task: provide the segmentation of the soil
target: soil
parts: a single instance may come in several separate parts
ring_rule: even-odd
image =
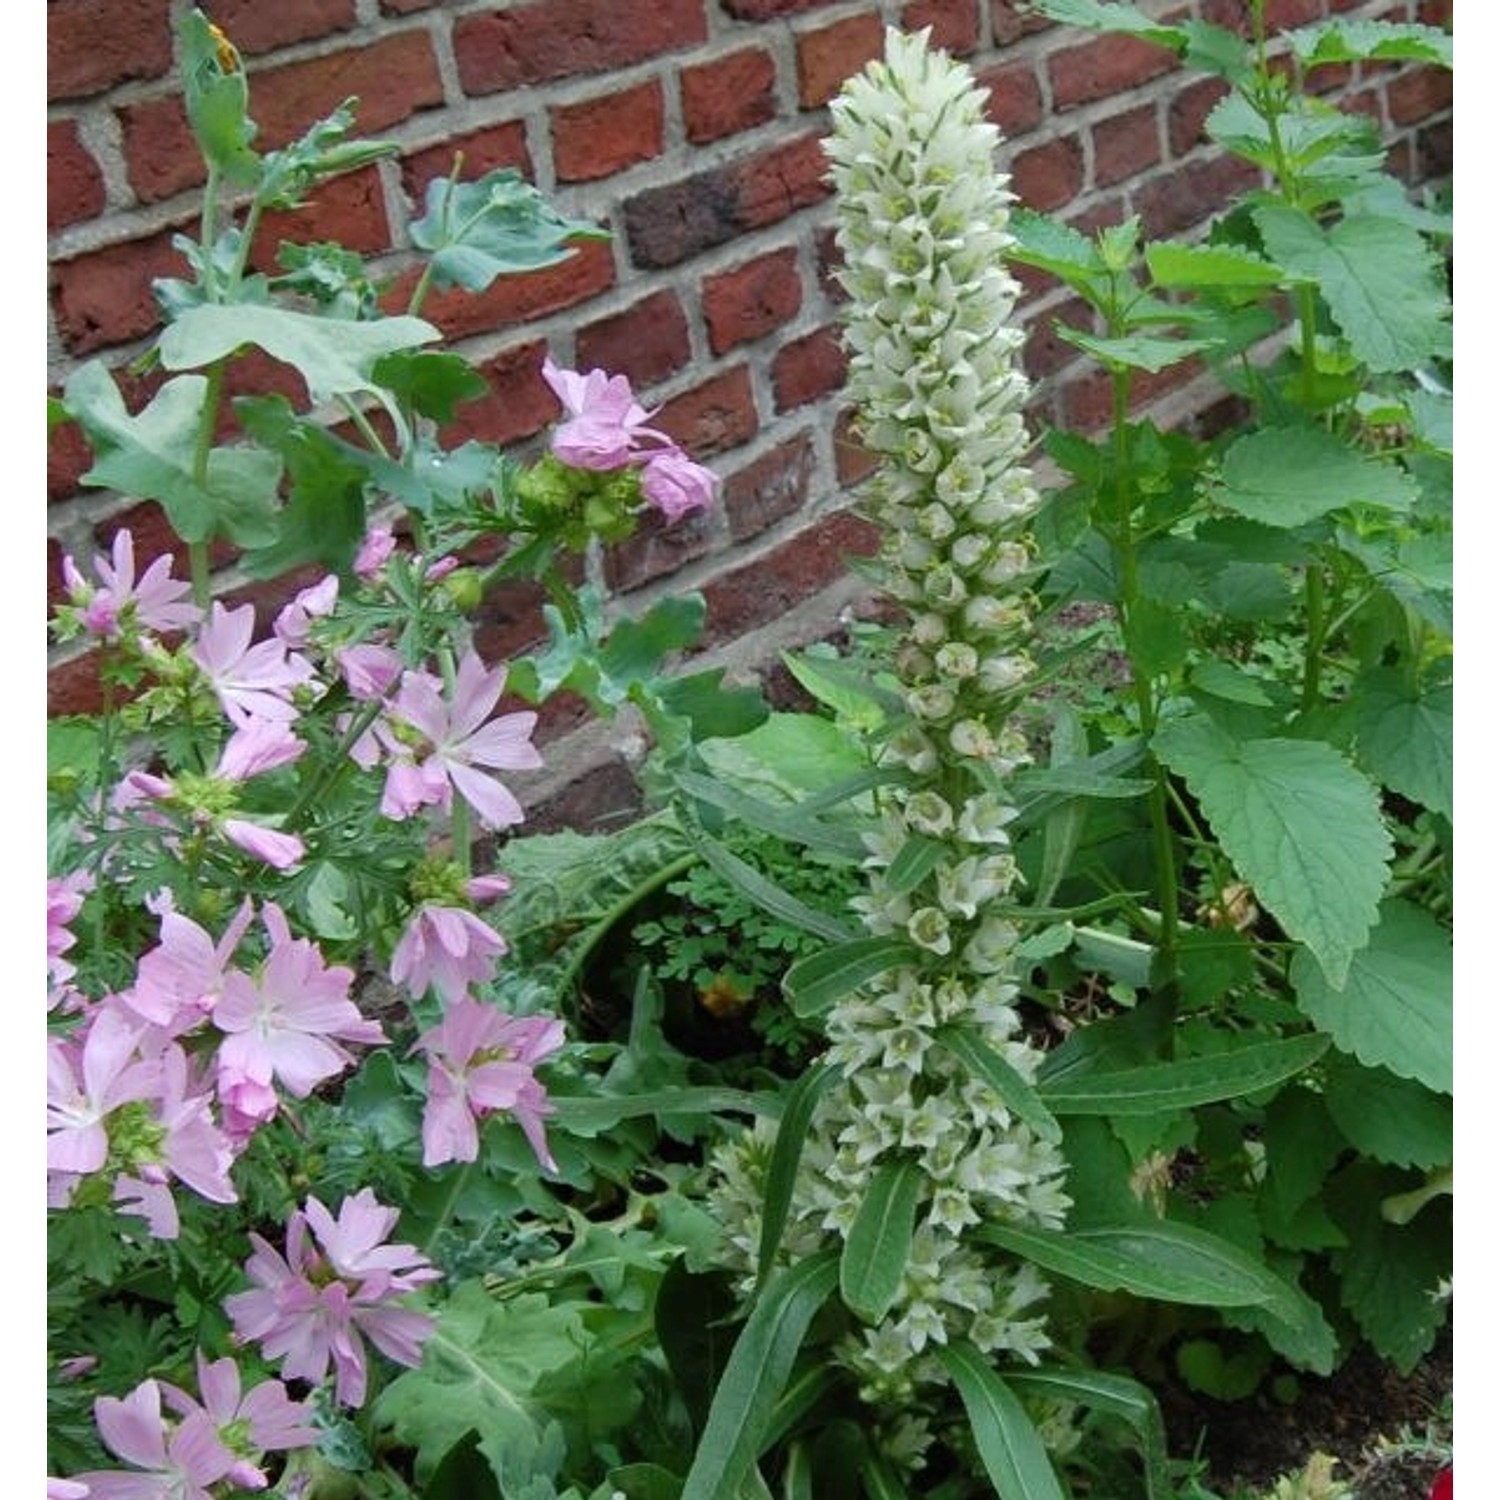
[[[1209,1466],[1203,1481],[1211,1493],[1234,1497],[1237,1485],[1255,1495],[1270,1491],[1280,1476],[1301,1472],[1315,1452],[1337,1459],[1331,1475],[1349,1486],[1358,1500],[1428,1500],[1433,1480],[1446,1463],[1442,1448],[1452,1440],[1452,1326],[1441,1334],[1432,1351],[1404,1376],[1363,1347],[1327,1379],[1300,1378],[1295,1399],[1284,1403],[1267,1394],[1233,1402],[1219,1402],[1186,1393],[1161,1393],[1171,1453],[1195,1454]],[[1304,1491],[1292,1490],[1295,1500],[1303,1500]]]

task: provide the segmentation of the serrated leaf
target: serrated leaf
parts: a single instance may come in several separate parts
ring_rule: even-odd
[[[1324,24],[1299,27],[1286,32],[1283,38],[1305,67],[1368,60],[1418,62],[1453,67],[1453,38],[1434,26],[1340,17]]]
[[[997,1495],[1007,1500],[1064,1500],[1064,1494],[1041,1438],[1019,1398],[973,1345],[963,1339],[937,1349],[937,1355],[959,1391],[978,1453]]]
[[[1331,984],[1341,984],[1354,954],[1367,941],[1385,885],[1393,843],[1381,817],[1378,788],[1327,743],[1271,738],[1236,740],[1202,715],[1168,723],[1154,736],[1153,747],[1166,765],[1185,780],[1235,869],[1290,937],[1307,944]]]
[[[1437,1168],[1454,1160],[1453,1100],[1381,1067],[1368,1067],[1342,1054],[1334,1054],[1327,1069],[1323,1092],[1328,1112],[1348,1142],[1367,1157],[1399,1167]]]
[[[1108,273],[1097,246],[1077,230],[1052,217],[1019,207],[1011,215],[1010,228],[1017,242],[1007,251],[1007,258],[1051,273],[1067,284],[1079,289],[1088,289]]]
[[[1402,1078],[1413,1079],[1441,1093],[1453,1092],[1453,958],[1451,934],[1423,909],[1398,899],[1385,902],[1367,947],[1355,954],[1339,988],[1305,951],[1294,956],[1289,973],[1302,1011],[1343,1049],[1371,1067],[1384,1067]]]
[[[1150,1063],[1102,1072],[1070,1072],[1060,1078],[1040,1079],[1036,1091],[1053,1115],[1143,1116],[1178,1110],[1253,1093],[1285,1081],[1312,1064],[1327,1049],[1328,1039],[1317,1034],[1264,1042],[1172,1063]]]
[[[1325,229],[1308,215],[1285,204],[1265,204],[1252,211],[1270,256],[1287,270],[1316,283],[1334,319],[1356,356],[1376,373],[1417,368],[1434,355],[1451,353],[1450,305],[1440,280],[1438,259],[1419,231],[1393,218],[1353,215]]]
[[[1237,439],[1224,454],[1220,479],[1213,498],[1246,518],[1276,527],[1296,527],[1349,505],[1361,504],[1402,511],[1417,499],[1417,486],[1403,469],[1362,452],[1319,428],[1300,427],[1259,430]]]
[[[1350,691],[1356,710],[1357,737],[1356,755],[1361,764],[1388,787],[1452,820],[1454,759],[1453,685],[1443,684],[1415,693],[1403,674],[1394,670],[1380,670],[1361,677]]]
[[[1181,361],[1215,347],[1215,341],[1206,339],[1169,338],[1140,334],[1109,338],[1088,334],[1059,323],[1053,329],[1059,338],[1087,353],[1111,370],[1141,369],[1154,374]]]
[[[1155,283],[1163,289],[1189,289],[1269,288],[1280,284],[1284,277],[1280,268],[1247,250],[1228,246],[1187,245],[1165,240],[1149,244],[1144,251],[1146,262]]]
[[[914,1161],[895,1161],[882,1164],[874,1173],[845,1239],[839,1265],[839,1287],[844,1304],[868,1325],[880,1322],[898,1296],[910,1253],[918,1201],[925,1178]]]
[[[403,349],[381,357],[372,368],[373,379],[414,412],[440,423],[451,422],[459,405],[484,395],[489,387],[483,375],[463,357],[453,352]]]

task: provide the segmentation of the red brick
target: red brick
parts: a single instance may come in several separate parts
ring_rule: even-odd
[[[502,10],[459,16],[452,24],[452,40],[462,87],[467,94],[477,95],[519,88],[560,78],[613,70],[701,43],[708,37],[704,0],[532,0]]]
[[[827,164],[819,135],[802,136],[739,164],[735,174],[738,200],[745,227],[758,228],[777,222],[799,209],[819,203],[831,194],[831,186],[827,177]]]
[[[1211,112],[1229,92],[1229,85],[1221,80],[1208,77],[1191,82],[1173,97],[1168,107],[1167,126],[1169,151],[1174,156],[1182,156],[1208,140],[1203,124]]]
[[[1025,35],[1050,28],[1054,23],[1033,13],[1026,0],[991,0],[990,9],[995,40],[998,45],[1009,45]]]
[[[1032,129],[1042,120],[1043,106],[1041,90],[1033,68],[1028,64],[1012,64],[978,74],[975,80],[990,93],[985,108],[986,117],[999,127],[1005,136],[1016,136]]]
[[[540,585],[528,579],[518,578],[503,580],[490,589],[473,614],[476,649],[486,662],[509,661],[542,645],[547,639],[548,634],[541,608],[546,596]]]
[[[443,88],[430,38],[424,30],[395,33],[349,49],[250,74],[250,112],[260,128],[255,143],[259,149],[279,147],[302,136],[306,129],[352,96],[357,96],[353,136],[366,136],[392,126],[425,109],[444,104]]]
[[[1048,212],[1060,209],[1075,200],[1083,188],[1083,152],[1078,138],[1072,135],[1057,138],[1017,154],[1013,161],[1011,187],[1022,205],[1033,210]]]
[[[128,80],[157,78],[169,72],[173,58],[169,0],[49,0],[47,11],[47,73],[49,101],[91,96]]]
[[[1088,41],[1053,54],[1048,61],[1055,109],[1064,110],[1119,93],[1170,71],[1177,66],[1174,54],[1168,49],[1129,37],[1110,35]]]
[[[931,26],[931,45],[957,56],[965,56],[978,48],[980,36],[979,0],[913,0],[902,9],[901,28],[912,33]]]
[[[814,237],[817,283],[822,294],[831,304],[838,305],[848,301],[848,295],[837,279],[837,273],[843,265],[843,259],[834,227],[826,226],[816,231]]]
[[[663,288],[624,310],[579,327],[575,334],[576,364],[581,371],[593,368],[625,375],[638,390],[660,382],[689,365],[692,355],[687,318],[675,292]]]
[[[1322,19],[1323,7],[1319,0],[1265,0],[1265,20],[1268,33],[1295,28]]]
[[[1162,160],[1156,104],[1150,103],[1101,121],[1093,127],[1094,186],[1108,186],[1135,175]]]
[[[1133,194],[1135,209],[1141,216],[1145,235],[1149,238],[1163,238],[1197,226],[1224,211],[1232,199],[1261,182],[1260,172],[1250,164],[1236,158],[1223,157],[1205,161],[1191,161],[1179,165],[1170,172],[1145,183]]]
[[[653,511],[643,515],[637,532],[629,539],[607,549],[604,559],[605,582],[612,591],[625,592],[677,571],[688,563],[706,555],[710,549],[713,523],[711,511],[693,514],[669,525]]]
[[[158,557],[170,557],[173,577],[187,581],[191,575],[189,550],[170,523],[164,510],[154,501],[141,501],[96,526],[93,533],[95,544],[101,553],[108,553],[117,531],[130,531],[138,573]],[[234,557],[234,548],[220,539],[210,547],[210,564],[214,567],[222,566]]]
[[[636,87],[551,110],[554,165],[560,183],[598,180],[660,155],[663,146],[664,104],[660,80],[652,79]]]
[[[78,493],[82,474],[93,464],[93,454],[77,422],[69,420],[60,423],[47,433],[47,492],[49,505],[72,497]],[[60,391],[52,391],[55,396],[61,397]]]
[[[869,556],[878,548],[878,529],[846,510],[831,515],[751,563],[712,580],[704,590],[708,606],[707,645],[734,639],[750,630],[778,619],[844,574],[850,555]]]
[[[381,11],[386,14],[401,15],[414,13],[442,4],[445,0],[380,0]]]
[[[796,69],[799,103],[804,110],[820,107],[836,95],[845,79],[883,53],[884,24],[876,13],[861,13],[837,21],[818,30],[801,32],[796,39]]]
[[[703,280],[702,303],[711,351],[717,356],[742,343],[752,342],[793,318],[801,307],[802,289],[795,248],[784,248]]]
[[[301,244],[336,241],[345,249],[367,255],[390,248],[391,236],[386,216],[384,197],[377,169],[372,166],[321,183],[302,207],[267,214],[255,241],[250,262],[253,268],[268,271],[276,269],[276,253],[283,241]]]
[[[103,211],[106,202],[102,170],[79,137],[76,120],[49,121],[47,135],[47,227],[49,235],[69,224],[95,217]]]
[[[1090,366],[1086,373],[1066,384],[1061,393],[1064,425],[1075,432],[1100,433],[1110,426],[1113,412],[1113,380],[1109,374],[1096,366]],[[1203,372],[1201,361],[1189,359],[1155,373],[1137,370],[1131,383],[1130,412],[1137,413],[1169,391],[1187,383]]]
[[[1023,353],[1024,368],[1029,378],[1036,382],[1052,377],[1061,369],[1083,357],[1077,348],[1058,335],[1057,330],[1059,325],[1090,333],[1096,332],[1096,320],[1088,305],[1078,298],[1071,298],[1034,321],[1029,328]]]
[[[539,371],[549,349],[544,341],[537,340],[503,351],[477,366],[487,385],[487,393],[456,408],[453,421],[441,429],[440,436],[445,446],[452,447],[471,439],[507,447],[536,435],[550,424],[562,408]]]
[[[834,2],[834,0],[722,0],[723,8],[737,21],[759,21],[799,14]]]
[[[1451,109],[1453,102],[1453,79],[1450,71],[1437,65],[1406,70],[1391,80],[1386,91],[1391,122],[1403,126],[1422,122]]]
[[[845,409],[835,418],[834,433],[834,449],[835,469],[840,486],[847,488],[857,485],[873,474],[879,465],[879,457],[863,444],[859,434],[857,413],[852,409]]]
[[[157,326],[160,314],[150,286],[154,277],[183,277],[188,267],[171,243],[172,231],[165,231],[149,238],[113,246],[54,264],[54,303],[59,331],[70,354],[79,356],[145,336]]]
[[[1416,19],[1421,23],[1440,29],[1451,29],[1453,24],[1453,0],[1421,0]]]
[[[446,136],[439,144],[413,152],[402,163],[403,190],[421,213],[428,184],[435,179],[450,179],[456,154],[463,155],[458,177],[462,181],[474,181],[496,169],[513,168],[529,179],[534,179],[534,168],[529,154],[524,121],[513,120],[463,134]]]
[[[529,321],[588,300],[614,284],[614,265],[608,242],[578,241],[573,254],[557,264],[534,271],[498,277],[485,292],[469,293],[458,287],[431,292],[420,308],[420,315],[436,325],[448,339],[457,339]],[[418,274],[414,271],[401,278],[381,302],[388,311],[404,311]]]
[[[777,446],[726,478],[722,487],[723,503],[733,540],[737,542],[756,534],[803,507],[809,498],[814,458],[810,435],[803,432]]]
[[[98,713],[102,706],[98,653],[91,653],[49,669],[47,676],[47,714],[49,718]]]
[[[296,43],[320,38],[352,28],[356,20],[353,0],[212,0],[212,18],[242,54],[251,56]]]
[[[828,326],[785,344],[773,358],[771,374],[775,410],[780,413],[820,399],[841,387],[847,374],[848,361],[839,328]]]
[[[116,111],[120,127],[127,178],[134,193],[144,203],[158,202],[182,191],[202,185],[206,179],[205,165],[192,134],[181,97],[175,95],[126,105]]]
[[[770,53],[758,47],[749,47],[703,64],[683,67],[680,78],[683,123],[689,141],[699,145],[767,122],[776,116],[776,66]]]
[[[695,458],[701,461],[713,454],[741,445],[754,436],[759,426],[748,367],[741,365],[715,376],[663,405],[652,423],[673,438]]]

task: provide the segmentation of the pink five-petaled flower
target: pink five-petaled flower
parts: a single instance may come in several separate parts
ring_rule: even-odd
[[[318,583],[300,591],[278,614],[273,624],[273,633],[289,647],[294,650],[304,647],[309,643],[311,621],[330,615],[338,599],[339,580],[336,574],[328,574]]]
[[[97,587],[84,578],[69,555],[62,559],[62,572],[72,605],[78,609],[80,621],[89,633],[103,639],[117,639],[129,625],[142,625],[161,632],[189,628],[201,619],[203,611],[183,598],[190,593],[190,584],[170,578],[171,557],[158,556],[136,582],[132,533],[123,528],[114,534],[110,562],[95,558],[94,568],[104,586]]]
[[[355,1061],[338,1040],[370,1045],[386,1040],[378,1023],[365,1019],[348,996],[354,973],[344,966],[326,966],[316,945],[309,940],[293,938],[283,913],[274,903],[266,903],[261,917],[272,943],[258,979],[234,970],[225,976],[222,995],[212,1011],[212,1023],[226,1035],[217,1057],[218,1090],[234,1134],[272,1118],[278,1106],[273,1079],[297,1097],[305,1097],[316,1085]]]
[[[113,1112],[130,1103],[151,1099],[158,1089],[159,1068],[141,1058],[137,1045],[140,1031],[114,1006],[97,1010],[82,1037],[49,1035],[47,1074],[48,1112],[47,1164],[49,1172],[76,1179],[102,1170],[109,1153],[109,1137],[105,1122]]]
[[[394,1304],[395,1299],[438,1277],[440,1273],[410,1244],[382,1244],[397,1220],[397,1211],[380,1205],[368,1188],[343,1201],[336,1221],[316,1197],[292,1213],[287,1226],[285,1258],[256,1233],[250,1235],[254,1250],[245,1268],[254,1288],[226,1297],[224,1305],[241,1339],[258,1342],[266,1359],[280,1360],[283,1378],[322,1382],[331,1364],[335,1374],[335,1400],[354,1408],[364,1403],[367,1382],[364,1337],[394,1361],[413,1368],[421,1361],[421,1346],[435,1325],[431,1316]]]
[[[268,1479],[258,1464],[263,1452],[281,1451],[314,1445],[321,1438],[311,1405],[292,1401],[281,1379],[263,1380],[243,1396],[240,1372],[232,1357],[208,1363],[200,1350],[197,1357],[199,1401],[173,1383],[161,1382],[166,1402],[182,1419],[204,1412],[232,1465],[225,1477],[239,1489],[265,1489]]]
[[[287,723],[298,716],[291,697],[294,689],[314,676],[314,666],[299,654],[288,651],[285,642],[274,636],[251,646],[256,611],[250,604],[231,611],[215,600],[193,646],[193,657],[203,671],[231,722],[243,725],[252,717]]]
[[[201,926],[183,914],[170,910],[161,915],[160,942],[139,959],[135,984],[120,997],[129,1008],[174,1036],[193,1029],[210,1014],[223,992],[224,981],[236,949],[253,919],[254,905],[247,897],[217,944]]]
[[[542,375],[562,403],[570,418],[554,431],[550,446],[558,459],[575,468],[594,471],[614,471],[633,461],[639,436],[671,441],[645,425],[650,414],[637,403],[626,376],[609,376],[597,369],[584,373],[559,368],[548,355],[542,364]]]
[[[390,973],[392,982],[406,986],[418,998],[432,986],[449,1005],[467,993],[470,985],[484,983],[494,976],[497,958],[507,951],[504,939],[470,909],[433,902],[419,904],[392,954]],[[488,900],[510,889],[506,876],[494,874],[469,880],[466,892],[471,900]]]
[[[174,1426],[163,1419],[161,1386],[153,1379],[145,1380],[125,1398],[99,1397],[95,1403],[95,1421],[105,1445],[117,1456],[135,1467],[133,1471],[117,1470],[86,1471],[72,1477],[74,1481],[86,1484],[89,1500],[214,1500],[209,1487],[228,1477],[236,1461],[219,1440],[211,1417],[200,1409]]]
[[[641,486],[644,497],[670,524],[694,512],[712,506],[717,481],[712,471],[694,461],[680,448],[673,446],[651,454],[646,460],[641,477]]]
[[[413,1049],[425,1052],[428,1059],[428,1095],[423,1118],[424,1165],[431,1167],[450,1161],[474,1161],[478,1151],[477,1120],[495,1111],[507,1111],[519,1123],[540,1162],[550,1170],[557,1169],[545,1139],[542,1120],[553,1108],[534,1072],[536,1065],[563,1045],[563,1022],[547,1017],[513,1017],[470,997],[462,997],[450,1007],[441,1022],[418,1037]]]
[[[524,814],[516,797],[487,771],[495,769],[534,769],[543,763],[530,738],[537,720],[536,712],[524,711],[490,718],[505,684],[505,666],[489,671],[471,649],[458,664],[451,704],[445,702],[440,681],[427,673],[407,672],[389,712],[392,720],[418,732],[424,743],[406,751],[395,735],[389,741],[398,756],[388,769],[380,811],[400,821],[427,804],[449,809],[454,788],[492,831],[520,823]]]

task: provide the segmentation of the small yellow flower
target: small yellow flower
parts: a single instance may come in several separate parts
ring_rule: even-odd
[[[218,61],[221,69],[226,75],[238,72],[241,66],[239,54],[224,31],[214,23],[208,22],[208,29],[216,44]]]

